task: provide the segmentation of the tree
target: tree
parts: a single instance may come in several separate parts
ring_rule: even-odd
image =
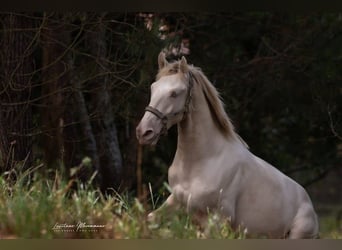
[[[92,64],[91,75],[92,73],[92,79],[86,84],[90,87],[89,92],[90,101],[89,106],[91,117],[91,124],[95,138],[97,149],[97,153],[99,161],[99,172],[101,180],[101,187],[103,191],[109,188],[117,188],[121,185],[122,171],[122,159],[118,141],[117,132],[114,116],[112,99],[111,94],[110,71],[108,63],[108,59],[106,31],[106,25],[104,22],[105,14],[97,15],[90,20],[94,23],[86,32],[86,42],[89,46],[90,50],[89,52],[92,57],[97,59]]]
[[[72,153],[67,143],[67,152],[65,152],[64,141],[65,143],[63,134],[72,134],[67,132],[66,122],[69,122],[68,117],[65,116],[67,106],[66,103],[70,94],[67,90],[70,86],[70,80],[71,60],[70,56],[71,44],[71,34],[67,19],[67,14],[55,13],[44,13],[43,19],[45,24],[42,28],[41,34],[43,59],[42,62],[42,78],[41,91],[43,100],[42,115],[42,123],[44,158],[45,163],[48,168],[56,169],[61,167],[66,154]],[[68,168],[69,161],[66,162]]]
[[[34,33],[35,23],[28,15],[11,13],[1,15],[3,32],[2,36],[1,51],[1,67],[3,74],[1,74],[0,93],[0,148],[1,172],[18,167],[25,170],[30,167],[33,159],[32,150],[32,138],[30,134],[32,131],[32,110],[31,101],[32,81],[34,65],[33,52],[35,48],[36,40]]]

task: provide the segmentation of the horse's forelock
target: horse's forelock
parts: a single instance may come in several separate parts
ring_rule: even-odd
[[[159,71],[156,77],[156,80],[159,80],[161,77],[169,75],[176,74],[179,72],[179,63],[177,62],[172,62],[174,63],[170,63],[163,68],[159,70]]]

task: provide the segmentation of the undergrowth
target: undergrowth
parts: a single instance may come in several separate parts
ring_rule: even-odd
[[[48,178],[35,169],[18,174],[7,172],[0,176],[0,238],[43,238],[47,239],[60,238],[98,238],[121,239],[231,239],[244,239],[246,234],[241,230],[233,231],[227,222],[220,219],[214,214],[209,214],[205,229],[201,228],[190,216],[183,212],[179,211],[157,222],[147,222],[147,214],[156,207],[159,196],[154,200],[151,185],[149,185],[150,194],[149,207],[144,206],[138,199],[131,195],[112,192],[112,195],[105,195],[92,186],[92,179],[87,183],[79,183],[76,179],[68,180],[63,179],[58,171],[53,172],[53,177]],[[334,216],[321,216],[320,220],[321,238],[342,239],[341,220],[337,221]]]
[[[75,180],[65,181],[56,170],[52,179],[44,177],[37,171],[28,171],[16,176],[13,181],[13,175],[6,173],[0,176],[0,238],[103,238],[126,239],[139,239],[143,238],[152,239],[203,239],[207,238],[226,239],[239,239],[244,238],[244,234],[232,230],[227,223],[218,223],[215,215],[209,215],[206,229],[204,230],[191,219],[189,215],[180,212],[173,215],[167,220],[163,220],[159,223],[146,221],[148,210],[135,198],[127,194],[104,195],[90,183],[80,183]]]

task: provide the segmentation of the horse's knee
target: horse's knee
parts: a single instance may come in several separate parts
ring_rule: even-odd
[[[147,221],[150,222],[155,222],[156,220],[156,214],[154,212],[150,212],[147,216]]]
[[[319,236],[319,232],[318,219],[316,214],[311,207],[300,211],[299,212],[295,218],[291,229],[289,235],[289,239],[302,239],[306,238],[309,239],[318,238]]]

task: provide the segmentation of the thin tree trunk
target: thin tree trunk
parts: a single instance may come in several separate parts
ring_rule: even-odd
[[[108,73],[108,65],[106,61],[107,57],[106,31],[106,27],[102,20],[102,17],[98,17],[96,25],[87,32],[87,38],[90,48],[90,52],[96,59],[96,64],[94,67],[94,73],[99,75],[91,81],[90,85],[94,87],[90,94],[92,111],[92,120],[91,124],[94,132],[99,160],[99,170],[101,178],[101,189],[104,191],[113,188],[117,189],[121,185],[122,169],[122,160],[117,135],[117,131],[114,119],[113,107],[111,101],[111,90]]]
[[[73,166],[81,164],[83,158],[87,156],[91,158],[91,166],[83,166],[78,176],[82,182],[88,181],[94,172],[97,170],[96,183],[102,183],[99,174],[99,159],[97,153],[97,146],[96,142],[91,125],[85,99],[82,91],[82,87],[80,81],[74,78],[73,83],[73,96],[71,105],[67,108],[73,116],[72,115],[72,121],[73,125],[69,125],[74,129],[68,129],[74,133],[68,138],[64,139],[69,141],[72,136],[74,141],[73,148],[76,153],[77,150],[78,154],[73,156],[72,159]]]
[[[12,169],[15,166],[20,163],[24,169],[30,167],[32,159],[32,139],[30,135],[32,128],[32,107],[30,102],[31,96],[31,79],[33,72],[33,34],[34,22],[27,16],[12,14],[6,14],[2,16],[3,30],[3,37],[1,47],[1,58],[2,74],[0,86],[0,146],[1,172]]]
[[[138,163],[138,153],[139,147],[138,141],[136,137],[136,127],[140,120],[144,112],[145,106],[148,100],[141,95],[135,95],[133,99],[134,99],[134,108],[127,106],[127,108],[130,112],[134,110],[135,115],[131,117],[127,112],[126,117],[126,131],[125,135],[122,135],[122,140],[126,142],[122,148],[124,159],[123,175],[124,185],[124,189],[131,190],[136,187],[137,191],[139,188],[137,173],[139,164]]]
[[[71,160],[65,160],[65,150],[70,154],[72,151],[70,143],[65,149],[63,138],[73,134],[71,131],[63,131],[65,124],[71,123],[71,117],[65,114],[66,102],[71,94],[67,89],[70,84],[70,56],[69,52],[70,40],[70,31],[67,24],[63,19],[63,14],[48,14],[46,25],[42,30],[43,57],[42,88],[42,94],[44,98],[42,114],[42,129],[44,134],[43,138],[44,158],[47,167],[52,168],[56,168],[61,166],[63,159],[68,165]]]

